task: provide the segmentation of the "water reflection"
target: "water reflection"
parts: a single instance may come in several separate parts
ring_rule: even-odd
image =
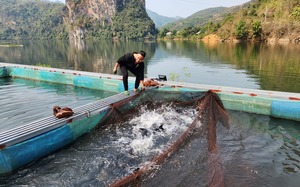
[[[228,43],[205,43],[198,41],[165,41],[151,42],[121,41],[103,40],[99,41],[91,40],[61,41],[47,40],[45,41],[10,41],[18,44],[22,44],[24,47],[0,47],[0,62],[35,65],[47,65],[52,67],[104,73],[111,73],[116,60],[122,55],[127,52],[138,51],[142,49],[147,52],[147,56],[145,60],[146,66],[146,76],[151,77],[156,77],[160,74],[165,74],[170,79],[176,81],[226,86],[292,92],[300,92],[300,58],[297,56],[300,50],[300,46],[292,44],[284,45],[273,45],[266,43],[242,43],[238,44]]]

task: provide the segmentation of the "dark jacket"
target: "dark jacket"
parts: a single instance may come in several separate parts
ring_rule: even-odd
[[[117,61],[120,66],[124,66],[129,67],[129,68],[134,67],[135,63],[134,55],[132,55],[136,53],[135,52],[133,53],[127,53],[119,58]]]
[[[139,79],[142,80],[144,79],[144,62],[143,62],[136,64],[135,61],[134,54],[137,52],[132,52],[134,53],[127,53],[119,58],[117,61],[117,63],[121,66],[125,66],[126,68],[127,69],[133,73],[134,75],[139,76]]]

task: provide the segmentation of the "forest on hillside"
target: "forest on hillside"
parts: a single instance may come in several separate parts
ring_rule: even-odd
[[[177,30],[165,27],[161,29],[158,36],[161,38],[170,39],[201,39],[208,35],[218,35],[215,38],[223,41],[236,39],[241,40],[253,40],[257,41],[278,40],[282,39],[291,42],[300,43],[300,0],[252,0],[252,1],[243,5],[229,13],[223,14],[223,19],[211,19],[201,26],[192,27],[192,26]]]
[[[104,25],[84,15],[77,15],[73,23],[73,27],[83,28],[86,34],[86,38],[125,38],[130,39],[149,38],[153,39],[157,36],[164,39],[185,39],[196,40],[204,38],[211,35],[217,36],[213,38],[223,41],[242,40],[266,41],[275,40],[273,41],[283,40],[298,43],[300,42],[300,0],[254,0],[240,6],[226,8],[219,7],[203,10],[196,13],[187,18],[176,21],[160,28],[159,33],[142,7],[136,5],[136,1],[130,1],[125,9],[118,12],[113,19],[114,23],[111,25]],[[0,39],[65,39],[69,37],[68,29],[70,25],[65,24],[64,19],[68,17],[68,10],[64,4],[50,2],[46,0],[2,0],[0,8]]]
[[[1,0],[0,13],[0,39],[50,39],[54,38],[59,39],[68,38],[68,33],[63,23],[63,10],[64,4],[47,2],[38,0],[34,1],[30,0]]]
[[[131,0],[126,1],[123,8],[117,11],[112,19],[113,23],[104,23],[96,18],[98,16],[85,15],[85,9],[89,9],[85,1],[78,0],[74,1],[72,18],[69,18],[69,11],[66,5],[62,3],[52,2],[45,0],[2,0],[0,8],[0,40],[15,39],[66,39],[70,37],[74,37],[78,31],[82,32],[85,38],[89,38],[104,39],[109,38],[136,39],[155,38],[158,32],[153,22],[148,16],[142,5],[139,1]],[[102,2],[100,0],[98,6],[100,6]],[[96,12],[96,14],[101,14],[101,12]]]

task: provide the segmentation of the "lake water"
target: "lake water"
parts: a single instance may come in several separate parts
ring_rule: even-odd
[[[41,82],[15,78],[0,78],[0,103],[2,107],[0,109],[0,131],[4,131],[22,125],[32,122],[36,120],[48,117],[52,115],[53,106],[57,106],[75,108],[115,94],[115,93],[106,91],[94,90],[73,87],[73,86]]]
[[[160,74],[167,75],[168,80],[214,85],[246,88],[300,93],[300,45],[290,44],[270,44],[266,43],[260,44],[205,43],[198,41],[168,41],[150,42],[116,41],[82,41],[78,42],[60,41],[48,40],[50,41],[11,41],[9,42],[23,45],[23,47],[0,47],[0,62],[35,65],[46,65],[52,67],[79,70],[92,72],[111,73],[116,60],[122,55],[127,52],[138,51],[142,49],[147,52],[145,73],[147,77],[156,77]]]
[[[129,174],[166,149],[169,141],[176,138],[193,120],[195,116],[195,109],[189,108],[180,108],[167,103],[151,106],[145,105],[139,106],[136,110],[121,115],[116,113],[112,121],[107,122],[108,128],[98,128],[89,133],[84,135],[72,144],[58,151],[14,172],[11,176],[0,176],[0,186],[90,186],[105,187],[121,177]],[[225,182],[225,186],[270,186],[274,187],[291,186],[298,186],[300,181],[300,136],[300,129],[299,122],[275,119],[265,116],[233,111],[229,111],[230,129],[226,129],[221,125],[217,127],[218,143]],[[142,186],[189,186],[193,187],[208,186],[209,180],[207,175],[208,165],[207,143],[206,136],[202,133],[198,133],[196,129],[178,150],[172,153],[170,157],[163,164],[155,166],[148,175],[144,175],[141,181]],[[163,130],[155,131],[162,124]],[[143,133],[145,128],[148,133]]]
[[[166,74],[169,80],[215,85],[257,89],[295,92],[300,93],[300,46],[296,45],[248,44],[209,44],[200,42],[180,41],[146,42],[96,41],[81,42],[72,44],[68,41],[53,41],[12,41],[24,47],[0,47],[0,62],[45,66],[94,72],[111,73],[116,60],[126,52],[143,50],[147,51],[146,64],[146,77],[155,77],[159,74]],[[105,186],[120,176],[132,171],[155,154],[163,149],[158,143],[164,142],[166,138],[174,136],[190,123],[194,118],[193,109],[189,108],[182,109],[183,113],[179,114],[177,109],[167,104],[150,109],[145,106],[140,106],[141,110],[133,112],[125,118],[121,116],[113,116],[117,119],[106,129],[99,128],[83,136],[73,144],[61,150],[16,171],[11,175],[0,178],[0,186]],[[300,127],[299,122],[275,119],[268,116],[229,111],[231,129],[218,128],[218,141],[226,186],[297,186],[300,181]],[[0,79],[0,104],[5,107],[0,108],[0,125],[6,124],[5,114],[10,114],[14,122],[25,122],[29,121],[27,113],[36,118],[51,115],[52,105],[65,105],[73,107],[106,97],[114,93],[95,91],[67,86],[17,79]],[[208,186],[207,165],[206,137],[200,136],[196,133],[191,136],[178,151],[172,154],[166,162],[154,169],[150,175],[144,176],[141,186]],[[164,132],[154,132],[153,128],[157,127],[160,123],[164,123]],[[150,135],[143,137],[140,131],[141,127],[148,129]],[[42,112],[34,114],[30,113],[32,108],[36,108]]]

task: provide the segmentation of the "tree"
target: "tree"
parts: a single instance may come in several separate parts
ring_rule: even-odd
[[[162,29],[158,34],[158,37],[163,38],[166,36],[166,35],[170,30],[166,28]]]
[[[262,31],[261,22],[259,21],[254,21],[252,24],[253,36],[257,38],[260,37],[261,37],[262,33]]]
[[[300,21],[300,6],[296,6],[293,10],[291,14],[291,17],[296,21]]]
[[[241,20],[236,26],[236,28],[235,35],[237,39],[247,39],[248,35],[248,33],[245,20]]]

